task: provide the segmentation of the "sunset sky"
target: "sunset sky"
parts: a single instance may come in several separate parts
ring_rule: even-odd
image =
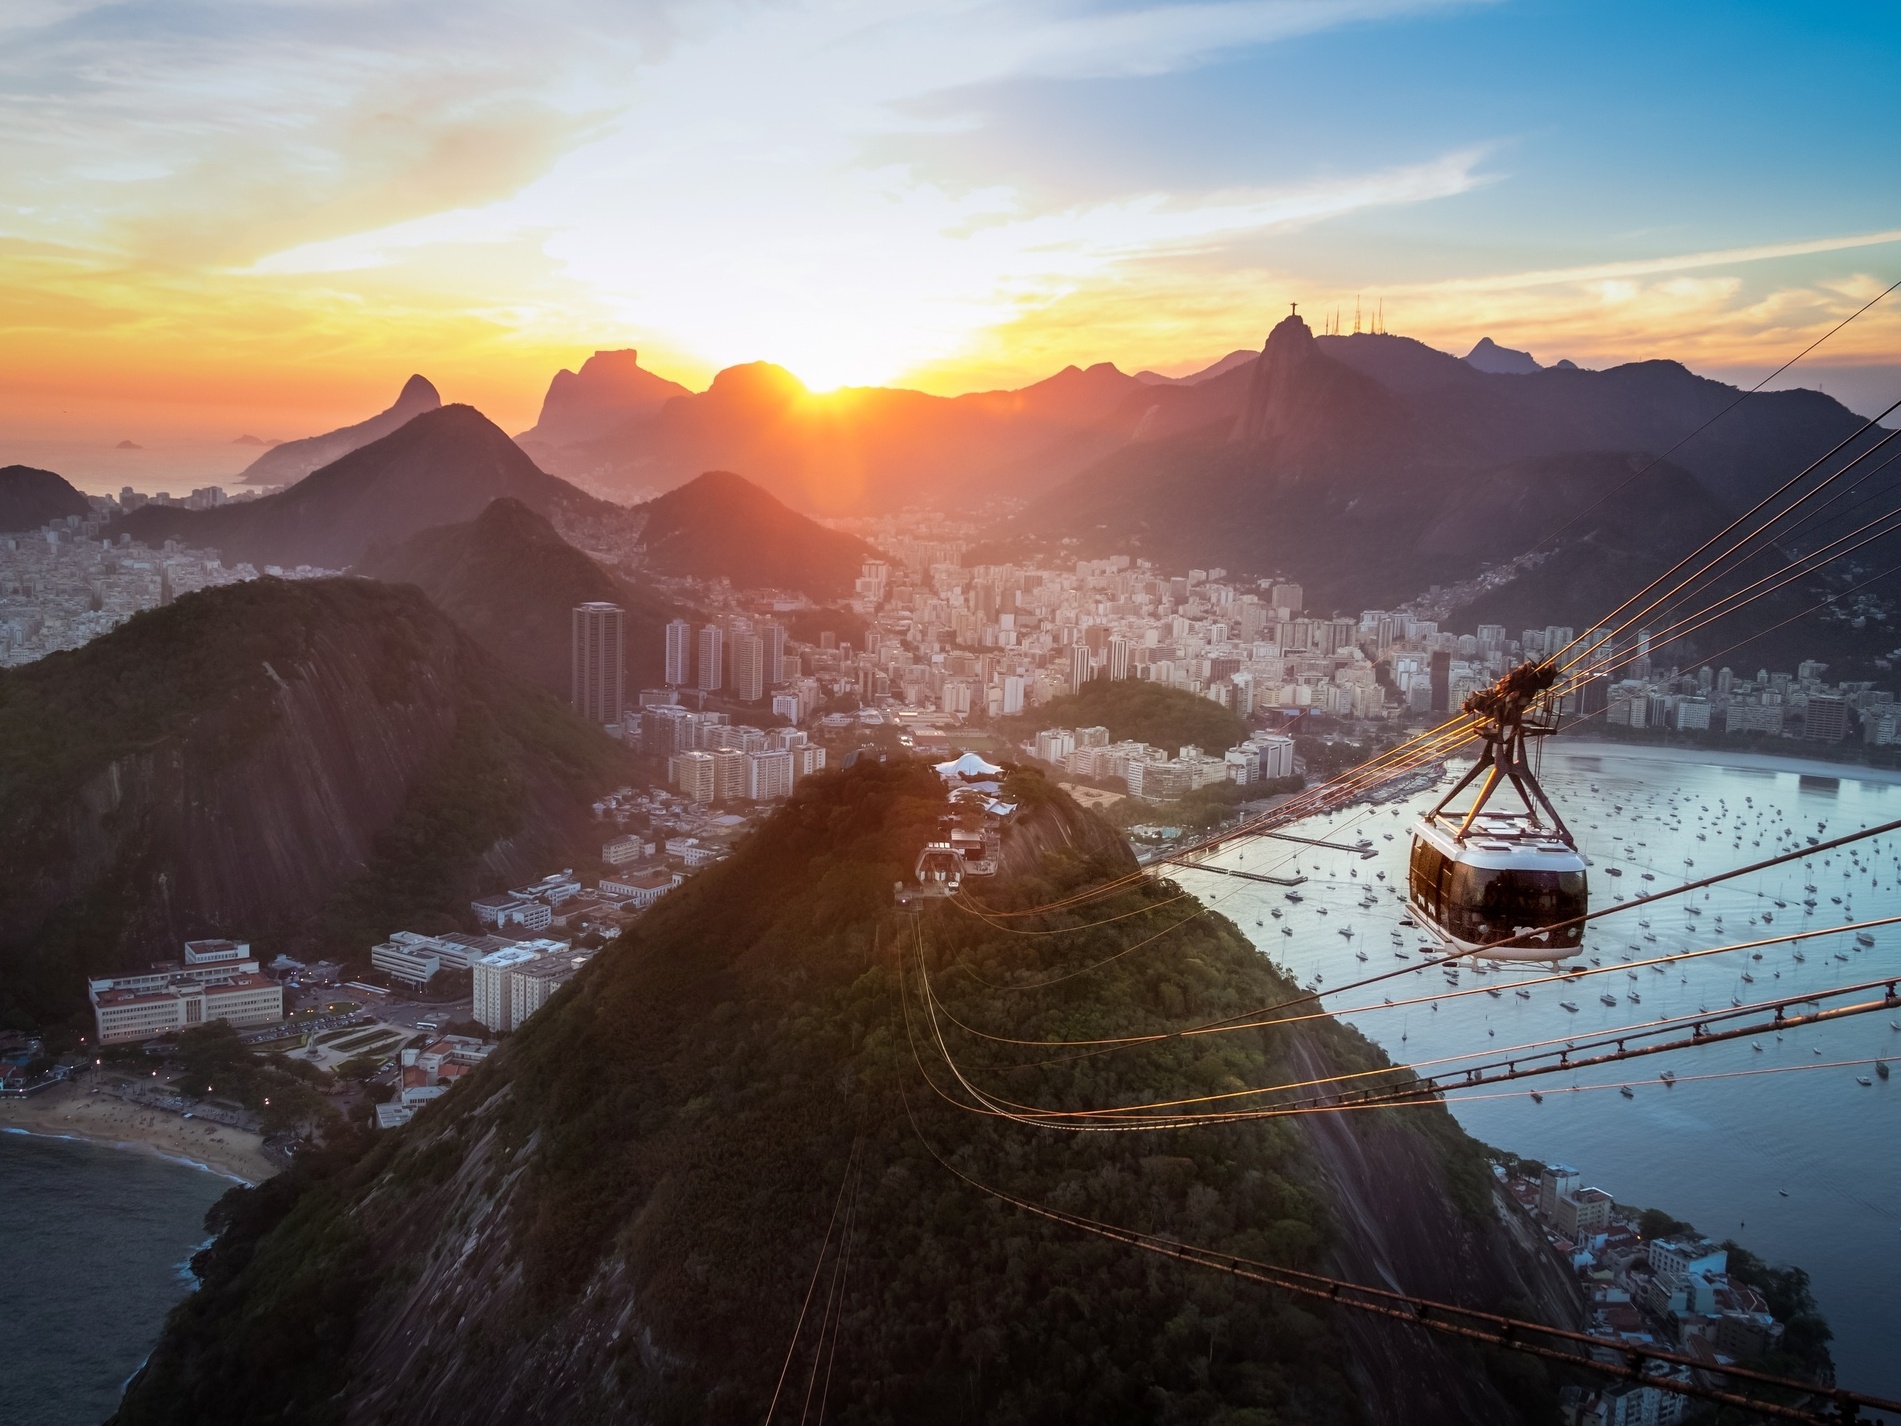
[[[1462,353],[1480,336],[1594,366],[1659,355],[1750,382],[1901,275],[1901,195],[1892,143],[1901,129],[1901,13],[1893,5],[1389,0],[1117,0],[770,0],[642,4],[635,0],[7,0],[0,8],[0,458],[108,470],[112,443],[216,453],[228,474],[248,458],[233,436],[302,436],[380,409],[412,370],[515,430],[531,423],[550,374],[601,346],[639,346],[647,365],[697,388],[720,366],[764,357],[817,386],[899,382],[944,392],[1026,383],[1071,362],[1183,371],[1260,339],[1293,299],[1310,315],[1384,303],[1386,327]],[[1836,338],[1794,378],[1869,410],[1901,395],[1901,292]]]

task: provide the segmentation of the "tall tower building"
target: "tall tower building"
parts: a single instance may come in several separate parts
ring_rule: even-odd
[[[572,705],[583,717],[598,724],[619,722],[624,706],[625,682],[624,657],[624,613],[620,606],[603,602],[590,602],[572,610],[571,666],[572,670]]]
[[[766,642],[757,634],[748,633],[736,637],[732,643],[733,697],[742,702],[756,702],[763,698],[766,687]]]
[[[762,625],[760,631],[765,647],[765,677],[768,687],[777,687],[789,682],[791,676],[786,667],[786,648],[787,632],[784,625],[775,620],[767,620]]]
[[[700,628],[698,638],[697,687],[704,691],[716,691],[724,688],[724,633],[718,626],[709,624]]]
[[[665,626],[665,683],[671,687],[680,687],[691,683],[692,642],[692,627],[686,619],[675,619]]]

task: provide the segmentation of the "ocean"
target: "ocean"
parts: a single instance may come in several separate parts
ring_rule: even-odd
[[[1892,1287],[1901,1277],[1901,1073],[1883,1081],[1868,1061],[1901,1058],[1901,1012],[1880,1010],[1828,1024],[1447,1096],[1454,1114],[1477,1139],[1529,1158],[1567,1163],[1621,1204],[1663,1209],[1717,1239],[1732,1238],[1770,1262],[1803,1267],[1835,1335],[1832,1350],[1843,1386],[1901,1399]],[[1606,917],[1588,927],[1582,959],[1597,958],[1599,976],[1528,986],[1540,970],[1462,971],[1456,999],[1439,968],[1419,969],[1421,934],[1400,924],[1411,823],[1449,784],[1392,806],[1353,808],[1296,828],[1303,835],[1372,841],[1374,858],[1260,839],[1222,850],[1216,864],[1310,878],[1290,901],[1287,889],[1182,868],[1179,879],[1232,919],[1299,980],[1326,990],[1397,970],[1379,985],[1328,992],[1325,1003],[1395,1057],[1413,1064],[1599,1034],[1617,1027],[1901,974],[1901,925],[1878,929],[1866,948],[1849,932],[1650,968],[1639,963],[1662,954],[1901,913],[1901,835],[1891,835],[1644,909]],[[1590,859],[1593,909],[1900,817],[1901,789],[1894,774],[1834,765],[1777,766],[1766,760],[1607,744],[1558,744],[1546,757],[1542,780]]]
[[[9,1131],[0,1133],[0,1279],[8,1288],[8,1328],[0,1334],[0,1421],[9,1426],[97,1426],[116,1408],[122,1387],[153,1348],[166,1314],[193,1287],[187,1264],[205,1238],[204,1213],[232,1184],[220,1176],[142,1153]]]

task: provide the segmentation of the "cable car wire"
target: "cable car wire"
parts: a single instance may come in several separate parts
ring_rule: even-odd
[[[1553,1360],[1608,1376],[1793,1422],[1838,1424],[1867,1409],[1901,1413],[1901,1404],[1830,1385],[1811,1383],[1746,1368],[1724,1367],[1721,1376],[1753,1387],[1817,1397],[1829,1402],[1834,1410],[1825,1412],[1707,1384],[1707,1362],[1617,1338],[1606,1338],[1293,1269],[1116,1226],[1035,1202],[982,1182],[949,1162],[923,1135],[906,1095],[903,1100],[917,1139],[939,1165],[971,1188],[1033,1215],[1145,1251],[1353,1311],[1374,1315],[1465,1340]],[[1647,1363],[1688,1369],[1684,1377],[1658,1377],[1644,1370]]]

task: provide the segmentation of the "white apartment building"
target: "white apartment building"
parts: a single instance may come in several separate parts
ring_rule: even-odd
[[[755,802],[777,800],[789,796],[792,790],[794,779],[792,754],[790,750],[778,750],[747,754],[748,772],[747,798]]]
[[[473,968],[473,1017],[490,1030],[503,1031],[513,1029],[509,980],[509,973],[515,966],[534,963],[539,952],[525,944],[506,948],[483,958]]]
[[[525,941],[483,958],[474,968],[474,1019],[495,1031],[512,1031],[546,1003],[560,985],[565,983],[588,957],[574,953],[566,943],[548,939]]]

